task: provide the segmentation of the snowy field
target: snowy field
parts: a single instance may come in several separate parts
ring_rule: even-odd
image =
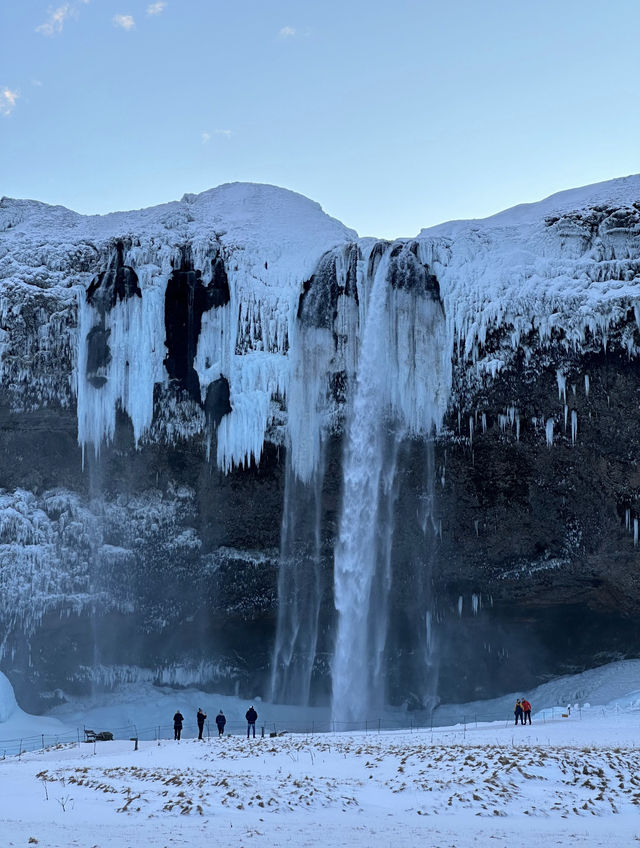
[[[527,847],[549,845],[622,846],[640,843],[640,662],[631,660],[546,685],[548,693],[579,693],[603,698],[601,704],[550,707],[535,713],[532,727],[514,727],[504,698],[505,719],[430,729],[351,733],[289,734],[248,740],[240,733],[198,742],[194,739],[141,741],[137,752],[129,739],[91,744],[75,741],[0,759],[0,845],[93,848],[236,846],[312,846],[319,841],[330,846],[491,846],[526,841]],[[60,719],[25,716],[13,702],[6,678],[0,678],[0,737],[12,733],[71,731]],[[110,705],[88,712],[95,719],[121,719],[127,709]],[[189,703],[189,695],[173,692],[171,702]],[[534,693],[544,699],[544,686]]]

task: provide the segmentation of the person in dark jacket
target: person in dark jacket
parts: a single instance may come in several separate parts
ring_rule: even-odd
[[[183,724],[184,719],[182,715],[179,710],[174,714],[173,720],[174,724],[174,740],[180,740],[181,732]]]
[[[203,733],[204,725],[207,715],[203,712],[201,708],[198,708],[197,717],[197,723],[199,732],[198,737],[199,740],[203,740]]]
[[[221,709],[215,719],[218,730],[219,736],[224,736],[224,730],[226,723],[226,717]]]
[[[521,702],[523,710],[523,723],[526,724],[528,719],[529,726],[531,724],[531,712],[532,708],[530,702],[523,698]]]
[[[524,724],[524,717],[522,705],[520,698],[516,702],[514,709],[515,725],[517,725],[520,718],[520,724]]]
[[[255,724],[257,720],[258,715],[253,706],[250,706],[249,710],[247,711],[245,716],[248,723],[247,732],[247,738],[249,738],[251,729],[253,730],[253,738],[255,738]]]

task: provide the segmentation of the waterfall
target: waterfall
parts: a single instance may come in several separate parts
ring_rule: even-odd
[[[342,402],[346,397],[342,471],[342,495],[334,553],[333,589],[336,618],[331,669],[333,714],[336,723],[362,720],[363,709],[381,709],[389,680],[389,651],[403,655],[396,677],[401,687],[411,686],[410,701],[419,705],[432,704],[437,673],[437,644],[434,605],[430,597],[431,551],[436,540],[434,509],[434,452],[431,434],[440,427],[450,394],[452,344],[437,283],[417,242],[394,242],[342,247],[323,256],[311,280],[305,284],[291,328],[290,370],[287,389],[288,435],[278,586],[278,622],[272,662],[271,697],[276,702],[307,704],[314,700],[314,682],[321,678],[326,634],[319,632],[319,621],[326,622],[323,600],[330,590],[324,546],[332,533],[331,509],[331,497],[323,508],[323,487],[330,432],[336,433]],[[400,496],[409,502],[417,491],[421,509],[403,517],[403,534],[394,534]],[[400,636],[389,625],[392,604],[400,604],[405,625]],[[410,522],[411,543],[398,545]],[[411,492],[402,490],[412,463]],[[394,589],[395,571],[402,576]]]
[[[386,553],[390,548],[391,522],[379,519],[389,495],[389,474],[393,476],[396,467],[389,456],[395,453],[386,437],[382,402],[384,385],[385,333],[389,255],[387,250],[377,269],[369,295],[344,458],[344,483],[342,511],[334,557],[334,589],[338,623],[333,668],[333,715],[335,721],[355,721],[363,717],[363,709],[374,706],[372,699],[380,700],[380,666],[386,628],[386,599],[389,577],[380,562],[381,546]],[[389,473],[382,478],[385,464]]]
[[[323,439],[323,416],[326,406],[327,380],[333,348],[332,333],[327,329],[293,322],[291,334],[291,370],[287,395],[289,418],[289,440],[286,457],[285,484],[278,579],[278,615],[275,644],[272,661],[271,701],[307,705],[310,700],[312,676],[316,653],[320,607],[323,589],[321,574],[321,540],[322,490],[325,462],[325,443]]]
[[[433,510],[435,468],[431,433],[441,425],[451,386],[451,347],[436,282],[409,242],[389,245],[377,264],[369,262],[369,271],[362,282],[359,353],[355,383],[347,421],[343,466],[343,493],[338,535],[334,553],[334,600],[338,618],[332,669],[332,714],[337,726],[360,721],[384,707],[387,677],[386,654],[394,569],[401,568],[407,583],[414,588],[414,596],[403,613],[410,624],[412,643],[405,647],[407,672],[418,685],[414,700],[423,706],[433,704],[437,674],[437,640],[434,633],[433,603],[430,597],[430,542],[435,541]],[[394,528],[399,487],[396,470],[416,436],[427,448],[420,462],[424,509],[409,519],[421,527],[421,548],[399,554],[394,549]]]
[[[295,474],[290,451],[286,459],[285,488],[278,581],[278,616],[275,646],[272,665],[271,698],[273,702],[307,705],[310,700],[311,683],[318,637],[318,623],[322,593],[321,562],[321,512],[324,451],[309,484],[301,480]]]

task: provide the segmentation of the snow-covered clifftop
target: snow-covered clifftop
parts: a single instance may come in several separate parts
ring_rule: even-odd
[[[201,403],[221,374],[229,382],[231,413],[220,420],[216,458],[223,469],[259,456],[269,424],[281,419],[290,385],[290,340],[301,290],[314,274],[328,276],[319,263],[333,249],[332,297],[321,295],[316,308],[335,311],[323,316],[324,327],[355,345],[360,316],[349,317],[336,293],[339,275],[353,274],[352,295],[367,289],[367,263],[374,252],[372,240],[358,241],[356,235],[303,196],[267,185],[231,184],[150,209],[99,216],[82,216],[61,207],[4,198],[0,203],[0,301],[2,386],[15,410],[77,402],[79,441],[99,450],[101,442],[113,438],[117,406],[130,415],[136,441],[149,436],[154,416],[154,391],[175,376],[165,362],[171,333],[166,327],[167,285],[174,271],[200,271],[198,285],[210,287],[215,274],[223,272],[228,291],[217,308],[204,304],[198,317],[191,368],[197,372]],[[475,366],[464,379],[495,377],[517,350],[561,336],[567,350],[595,340],[606,349],[612,327],[624,321],[631,307],[640,321],[637,284],[640,277],[640,175],[566,192],[477,221],[456,221],[423,231],[411,243],[418,263],[404,272],[411,276],[421,264],[436,278],[447,327],[443,356]],[[136,298],[113,294],[108,304],[89,302],[86,292],[98,275],[115,274],[119,265],[135,274]],[[165,416],[157,409],[155,437],[175,438],[206,430],[205,415],[195,405],[189,412]],[[350,368],[345,359],[355,355],[348,343],[348,351],[325,350],[325,366],[337,371]],[[627,326],[620,342],[632,356],[638,351],[634,326]],[[99,379],[87,380],[87,368],[100,368]],[[353,270],[345,249],[356,243]],[[95,327],[93,352],[86,341]],[[177,300],[185,297],[178,283]]]
[[[163,364],[168,355],[165,313],[181,306],[166,302],[168,282],[174,271],[198,272],[198,279],[179,281],[174,296],[180,304],[190,296],[185,289],[221,285],[227,289],[219,295],[219,309],[201,308],[202,344],[194,328],[175,327],[175,341],[195,347],[188,368],[197,370],[203,402],[209,385],[223,373],[230,386],[232,411],[218,438],[218,460],[224,468],[259,457],[270,416],[270,398],[285,395],[290,326],[302,283],[310,277],[323,251],[356,238],[356,234],[322,212],[319,205],[295,193],[265,185],[231,184],[152,209],[101,216],[80,216],[66,209],[29,201],[2,200],[0,206],[0,318],[3,328],[1,365],[2,380],[16,410],[53,402],[67,405],[77,398],[79,442],[98,451],[103,440],[113,439],[117,405],[130,415],[136,441],[147,434],[152,423],[155,387],[166,385],[171,375]],[[115,291],[106,298],[90,297],[91,290],[115,285],[119,267],[128,269],[136,293]],[[169,438],[204,429],[204,419],[194,407],[195,424],[165,422]]]

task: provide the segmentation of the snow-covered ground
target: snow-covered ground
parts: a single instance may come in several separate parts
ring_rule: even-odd
[[[74,846],[208,846],[212,844],[270,846],[340,845],[447,846],[495,845],[526,841],[527,845],[630,845],[640,840],[639,662],[620,662],[582,675],[546,684],[548,693],[580,696],[568,715],[567,704],[535,711],[532,727],[512,725],[510,699],[504,698],[505,717],[500,721],[416,730],[270,735],[247,741],[238,722],[232,735],[198,742],[189,735],[178,743],[166,739],[142,741],[137,751],[128,739],[91,744],[74,741],[0,760],[0,828],[2,846],[33,844],[55,848]],[[38,727],[49,733],[57,719],[25,716],[14,703],[8,683],[0,677],[1,736]],[[174,691],[163,703],[190,706],[195,697],[223,705],[219,696]],[[128,707],[104,704],[101,715],[95,705],[86,712],[93,720],[122,720]],[[283,708],[257,704],[261,717]],[[151,720],[161,702],[155,699],[147,716]],[[70,723],[59,722],[60,733],[70,730]],[[233,702],[223,702],[232,719]],[[143,709],[142,697],[131,709]],[[478,705],[464,705],[468,714]]]

